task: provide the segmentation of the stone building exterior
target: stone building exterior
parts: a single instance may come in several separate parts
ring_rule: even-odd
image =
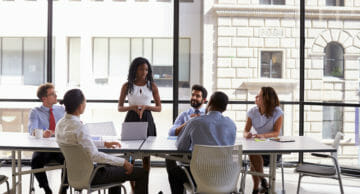
[[[299,101],[299,84],[300,26],[299,1],[290,0],[278,1],[246,0],[219,0],[213,4],[204,7],[210,7],[216,22],[212,23],[214,31],[214,49],[216,56],[214,77],[216,77],[212,87],[216,90],[226,91],[232,100],[243,101],[253,101],[256,94],[261,86],[273,86],[277,91],[281,101]],[[306,1],[305,42],[305,101],[312,102],[333,102],[359,104],[360,32],[360,0],[334,1],[316,0],[318,1]],[[305,106],[304,125],[305,134],[330,143],[337,131],[342,131],[346,136],[341,144],[340,153],[341,163],[348,165],[360,165],[356,132],[359,124],[355,122],[358,112],[356,107],[317,106]],[[283,131],[284,135],[297,135],[299,126],[299,110],[298,105],[284,105],[284,122]],[[245,125],[246,111],[254,105],[232,105],[229,116],[235,118],[241,133]],[[204,37],[210,36],[205,32]]]

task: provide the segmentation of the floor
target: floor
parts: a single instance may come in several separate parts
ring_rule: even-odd
[[[340,193],[337,180],[326,179],[320,178],[304,177],[302,181],[301,188],[301,194],[335,194]],[[170,190],[169,185],[167,179],[167,174],[165,168],[153,167],[150,172],[149,193],[152,194],[157,194],[160,190],[165,194],[170,194]],[[285,189],[287,194],[291,194],[296,193],[298,174],[294,173],[292,168],[286,168],[285,171]],[[345,194],[360,194],[360,179],[346,176],[342,176]],[[60,181],[60,171],[58,170],[48,172],[48,178],[54,193],[57,193]],[[25,175],[23,178],[22,193],[29,193],[29,175]],[[251,176],[248,175],[246,181],[246,193],[251,193],[252,187],[252,183]],[[0,170],[0,174],[11,175],[11,167],[2,167]],[[281,186],[281,182],[280,169],[277,172],[277,180],[276,187],[280,192]],[[35,193],[40,194],[45,193],[38,186],[35,180]],[[6,187],[3,183],[0,187],[0,193],[6,192]],[[125,183],[128,193],[131,193],[129,183]],[[10,185],[11,183],[11,177],[10,179]]]

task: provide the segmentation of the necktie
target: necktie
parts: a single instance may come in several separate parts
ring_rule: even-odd
[[[194,113],[196,114],[200,114],[200,110],[199,109],[195,109]]]
[[[49,131],[50,129],[53,133],[55,130],[55,119],[53,113],[52,108],[50,108],[49,115]]]

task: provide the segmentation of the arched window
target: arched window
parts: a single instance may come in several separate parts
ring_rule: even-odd
[[[342,46],[338,43],[334,42],[329,42],[331,43],[328,43],[324,50],[325,54],[324,61],[324,76],[331,77],[345,78],[344,77],[344,50]]]

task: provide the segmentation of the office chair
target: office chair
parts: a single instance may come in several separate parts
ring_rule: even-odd
[[[297,194],[299,194],[301,179],[305,176],[321,177],[326,178],[330,178],[337,179],[339,183],[340,191],[343,194],[344,192],[340,174],[340,168],[337,161],[337,152],[334,152],[329,155],[316,153],[312,153],[311,155],[317,157],[326,158],[330,158],[333,160],[334,166],[323,166],[316,164],[300,164],[296,167],[295,171],[299,173],[298,185],[297,190]],[[343,133],[339,132],[336,135],[332,146],[337,149],[338,149],[340,143],[340,139],[344,136]]]
[[[8,177],[4,175],[0,175],[0,185],[5,182],[7,186],[7,193],[10,194],[10,190],[9,186]],[[1,167],[4,163],[4,161],[1,161],[0,166]]]
[[[84,149],[79,145],[58,144],[65,158],[65,166],[67,175],[68,181],[69,186],[73,188],[78,191],[86,189],[88,194],[89,194],[93,191],[98,191],[100,194],[100,190],[110,189],[111,187],[120,186],[123,188],[125,194],[126,194],[126,190],[122,183],[115,183],[96,185],[92,185],[91,183],[96,174],[97,170],[105,166],[106,165],[97,165],[95,169],[91,159]],[[65,177],[63,176],[63,182]]]
[[[217,146],[195,145],[192,154],[192,158],[190,164],[191,176],[189,171],[183,166],[181,168],[185,170],[190,185],[184,184],[185,188],[191,188],[191,193],[227,193],[236,192],[236,188],[240,173],[242,164],[242,145],[228,146]],[[193,176],[194,180],[192,179],[191,175]]]

